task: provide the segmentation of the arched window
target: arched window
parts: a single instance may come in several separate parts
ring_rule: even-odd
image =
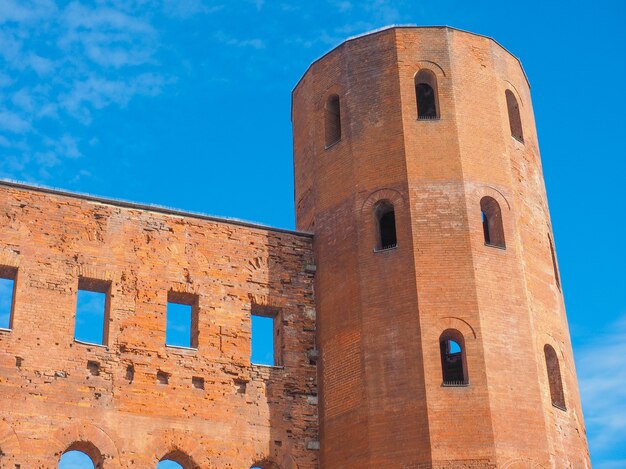
[[[339,95],[333,94],[327,100],[325,110],[325,129],[326,147],[329,147],[341,140],[341,116]]]
[[[263,460],[265,461],[258,462],[254,464],[249,468],[251,469],[280,469],[280,466],[279,466],[275,463],[269,460]]]
[[[59,462],[58,469],[73,469],[77,468],[86,469],[95,469],[94,463],[88,455],[80,451],[75,450],[71,450],[64,453],[61,458]]]
[[[511,135],[513,137],[520,142],[524,143],[523,135],[522,126],[519,107],[517,100],[514,95],[508,88],[505,92]]]
[[[558,288],[561,289],[561,285],[560,278],[557,265],[555,252],[553,243],[552,239],[549,234],[548,237],[551,254],[551,258],[552,262],[555,281]]]
[[[395,212],[393,204],[387,200],[382,200],[375,205],[374,212],[377,224],[377,250],[383,250],[393,248],[397,246],[396,228],[395,219]]]
[[[469,384],[466,361],[464,339],[462,334],[458,331],[454,329],[447,329],[441,335],[439,340],[440,344],[441,363],[442,369],[443,386],[449,387],[458,386],[465,386]]]
[[[182,465],[174,461],[167,459],[163,459],[158,463],[157,468],[158,469],[184,469]]]
[[[415,86],[417,109],[418,120],[432,120],[440,118],[439,111],[438,100],[437,83],[435,74],[431,71],[427,69],[422,69],[415,75]]]
[[[194,462],[192,458],[180,450],[173,450],[168,453],[162,457],[157,465],[157,469],[199,469],[199,466]]]
[[[565,400],[564,395],[562,382],[558,357],[553,347],[548,344],[544,345],[544,351],[550,391],[552,405],[563,410],[566,410]]]
[[[480,204],[482,215],[483,230],[485,245],[505,248],[505,240],[504,233],[501,210],[498,203],[493,197],[486,196],[481,199]]]
[[[102,469],[103,465],[103,458],[96,446],[89,442],[83,441],[79,441],[71,444],[64,452],[59,461],[58,469],[72,469],[78,467],[86,469]]]

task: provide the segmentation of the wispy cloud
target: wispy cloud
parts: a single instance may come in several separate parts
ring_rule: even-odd
[[[607,329],[606,333],[599,336],[577,349],[576,359],[586,424],[590,436],[589,445],[592,454],[617,454],[619,448],[623,448],[624,438],[626,431],[626,368],[623,361],[626,356],[626,313]],[[616,461],[595,461],[594,467],[610,468],[617,467],[626,467],[626,454],[622,453],[623,459]]]
[[[66,128],[86,126],[92,122],[94,112],[110,106],[124,107],[137,96],[155,96],[161,93],[165,85],[175,80],[163,73],[156,57],[159,46],[159,35],[151,23],[148,9],[139,15],[137,7],[143,1],[111,2],[109,6],[95,5],[74,1],[61,8],[49,0],[36,0],[24,1],[6,0],[0,3],[0,87],[0,144],[4,149],[0,175],[29,180],[35,175],[39,178],[44,178],[67,158],[76,158],[82,155],[80,138]]]

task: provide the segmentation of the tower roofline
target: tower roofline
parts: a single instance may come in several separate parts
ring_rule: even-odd
[[[334,47],[319,57],[310,64],[292,89],[292,94],[299,85],[302,80],[313,66],[330,54],[351,42],[359,39],[392,30],[403,29],[447,29],[460,32],[471,35],[488,39],[493,42],[517,61],[529,87],[530,87],[530,82],[520,59],[495,39],[489,36],[446,25],[421,26],[408,24],[409,25],[389,25],[363,33],[350,37]]]

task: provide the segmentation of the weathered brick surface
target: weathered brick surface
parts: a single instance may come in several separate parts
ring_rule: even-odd
[[[316,370],[306,353],[314,347],[313,275],[305,267],[313,264],[310,236],[96,201],[0,183],[0,265],[18,267],[12,331],[0,331],[0,464],[1,468],[56,468],[60,455],[71,446],[93,455],[94,446],[102,455],[103,468],[130,467],[153,468],[162,457],[174,451],[185,468],[246,468],[261,461],[264,468],[317,468],[317,450],[306,448],[318,444]],[[73,341],[78,278],[82,277],[111,281],[109,336],[106,348]],[[197,351],[165,346],[166,306],[168,291],[194,293],[199,297],[199,343]],[[255,307],[273,308],[281,321],[283,368],[250,365],[250,312]],[[156,384],[158,371],[169,373],[169,385]],[[204,390],[192,387],[192,377],[204,377]],[[97,377],[88,368],[88,360],[100,363]],[[135,367],[132,382],[127,377],[127,366]]]
[[[548,242],[551,230],[527,78],[516,59],[491,39],[447,28],[394,28],[348,41],[313,64],[293,92],[295,180],[298,229],[313,230],[316,264],[317,341],[322,357],[319,373],[320,403],[321,467],[420,468],[464,467],[469,468],[590,467],[569,336],[562,297],[555,282]],[[470,384],[466,387],[443,387],[438,337],[446,329],[458,330],[464,335]],[[440,120],[417,120],[414,75],[425,67],[438,77]],[[374,253],[376,233],[373,205],[383,198],[394,202],[399,247]],[[502,208],[506,250],[484,245],[479,199],[492,196]],[[549,342],[558,353],[564,385],[567,411],[551,406],[543,348]],[[341,104],[342,140],[326,150],[324,146],[324,105],[329,94],[338,94]],[[524,144],[511,137],[505,95],[510,88],[520,105]]]

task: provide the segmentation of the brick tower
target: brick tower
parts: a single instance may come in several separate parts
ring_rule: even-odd
[[[320,467],[325,468],[585,468],[590,466],[572,352],[555,254],[528,83],[519,61],[492,39],[446,27],[394,27],[349,40],[312,64],[292,93],[297,227],[315,234],[317,332],[320,396]]]

